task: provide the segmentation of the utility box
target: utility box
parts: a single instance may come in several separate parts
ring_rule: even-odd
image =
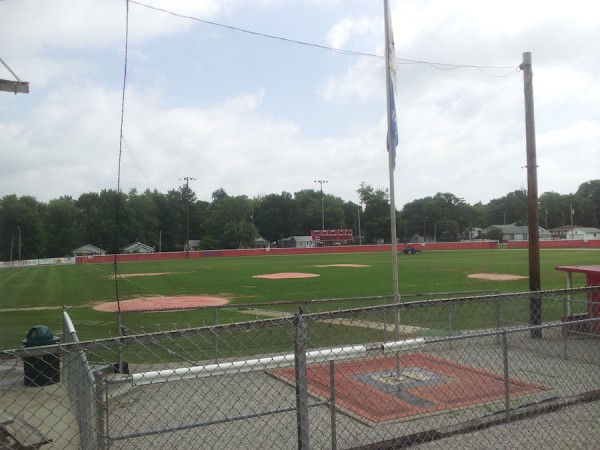
[[[54,384],[60,382],[60,358],[59,354],[45,354],[38,356],[30,356],[24,357],[24,382],[25,386],[44,386]],[[23,346],[26,348],[51,345],[55,345],[59,343],[59,338],[55,337],[51,329],[43,325],[37,325],[30,329],[26,337],[22,342]]]

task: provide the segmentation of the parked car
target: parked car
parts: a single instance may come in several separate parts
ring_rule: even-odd
[[[406,246],[403,251],[404,254],[417,254],[421,252],[422,250],[412,246]]]

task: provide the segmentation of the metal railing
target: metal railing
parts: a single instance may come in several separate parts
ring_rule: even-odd
[[[63,374],[71,406],[76,418],[81,440],[81,448],[85,450],[97,448],[96,411],[96,382],[94,378],[94,370],[88,361],[84,350],[78,350],[75,346],[71,346],[64,352],[63,361]],[[79,342],[75,328],[65,308],[63,308],[63,342],[75,344]]]

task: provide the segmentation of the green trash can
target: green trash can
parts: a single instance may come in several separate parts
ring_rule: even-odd
[[[54,384],[60,382],[60,358],[59,354],[45,354],[37,356],[29,356],[24,358],[24,382],[25,386],[44,386]],[[37,325],[30,329],[26,337],[22,342],[25,348],[59,344],[59,338],[54,336],[53,332],[49,327],[42,325]]]

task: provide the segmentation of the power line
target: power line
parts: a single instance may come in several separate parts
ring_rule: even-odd
[[[149,5],[135,0],[126,0],[130,3],[133,3],[143,7],[174,16],[238,32],[299,45],[311,47],[335,53],[353,56],[363,56],[372,57],[377,59],[384,60],[384,56],[371,53],[354,51],[336,48],[314,43],[287,38],[254,31],[202,19],[192,16],[182,14],[161,8]],[[519,66],[495,66],[479,65],[457,64],[396,58],[396,61],[400,64],[404,64],[427,65],[438,70],[477,69],[487,76],[496,77],[505,77],[514,74],[520,70]],[[487,72],[490,70],[510,70],[509,73],[498,75]]]

